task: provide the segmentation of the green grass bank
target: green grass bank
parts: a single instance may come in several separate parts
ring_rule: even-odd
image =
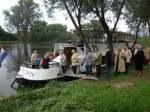
[[[140,78],[134,76],[134,71],[130,70],[129,74],[125,75],[126,74],[121,74],[117,78],[113,77],[112,78],[111,80],[106,80],[102,79],[98,81],[84,80],[78,80],[68,83],[61,82],[55,81],[50,81],[45,87],[32,91],[29,89],[25,89],[18,93],[18,95],[10,98],[5,99],[0,101],[0,112],[150,112],[150,68],[144,70],[144,76]],[[134,84],[134,86],[132,87],[119,89],[112,87],[113,84],[118,82],[130,82]]]

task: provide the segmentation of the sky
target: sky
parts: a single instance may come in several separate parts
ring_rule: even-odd
[[[50,24],[53,23],[60,23],[67,26],[68,30],[69,32],[69,30],[74,28],[74,27],[70,19],[68,18],[67,20],[66,17],[67,13],[66,12],[58,11],[54,14],[54,18],[48,18],[46,10],[43,4],[43,0],[34,0],[35,2],[40,4],[40,8],[43,14],[43,16],[42,20],[44,20],[48,23]],[[0,0],[0,24],[4,29],[4,19],[3,10],[7,10],[6,9],[8,10],[17,3],[18,0]],[[127,25],[124,24],[126,23],[122,20],[118,23],[117,27],[119,31],[128,31]],[[110,26],[112,26],[111,24]]]

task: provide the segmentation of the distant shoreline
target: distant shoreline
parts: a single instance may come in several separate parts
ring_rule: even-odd
[[[12,44],[21,43],[19,41],[0,41],[0,44]]]

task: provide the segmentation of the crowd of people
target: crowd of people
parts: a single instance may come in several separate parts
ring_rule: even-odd
[[[31,56],[31,60],[32,68],[35,69],[39,69],[40,67],[40,66],[45,69],[48,69],[49,67],[49,62],[53,60],[54,58],[54,56],[52,52],[46,52],[43,58],[41,58],[37,51],[34,51]]]
[[[99,79],[102,73],[101,74],[102,67],[103,69],[105,78],[110,78],[111,76],[112,71],[114,68],[114,75],[117,77],[120,73],[127,74],[129,69],[129,67],[135,68],[136,72],[136,76],[141,77],[143,74],[143,66],[150,63],[150,48],[146,46],[142,47],[140,44],[136,44],[131,47],[130,48],[127,42],[125,42],[123,46],[124,47],[118,47],[116,52],[114,56],[109,48],[106,49],[106,53],[103,59],[102,56],[102,52],[96,46],[96,54],[94,57],[93,55],[90,50],[90,49],[87,48],[85,51],[84,59],[80,62],[79,61],[78,53],[73,50],[72,59],[71,57],[72,65],[72,70],[75,75],[77,71],[78,62],[79,63],[82,65],[80,66],[85,65],[85,72],[87,76],[90,75],[95,75]],[[102,65],[102,61],[104,62]]]
[[[100,48],[96,47],[96,52],[94,56],[93,54],[89,48],[86,48],[85,51],[84,58],[81,60],[80,60],[77,52],[75,51],[77,50],[72,50],[71,61],[71,66],[73,74],[77,74],[79,66],[85,66],[85,73],[87,76],[91,75],[95,75],[99,79],[102,73],[102,67],[103,69],[105,78],[110,78],[112,73],[113,68],[114,70],[114,74],[116,77],[121,73],[127,74],[130,66],[132,66],[135,68],[137,77],[141,77],[143,74],[143,66],[150,63],[150,48],[146,46],[142,47],[140,44],[136,44],[131,47],[130,48],[127,42],[125,42],[123,46],[124,47],[118,47],[115,53],[115,55],[112,54],[111,49],[107,48],[106,51],[104,58],[103,59],[102,52],[98,49]],[[34,51],[31,57],[31,60],[32,68],[39,69],[40,64],[44,69],[50,68],[49,67],[49,62],[54,59],[54,57],[53,53],[49,52],[46,53],[43,58],[40,58],[39,53],[38,55],[37,51]],[[68,67],[67,62],[66,54],[62,51],[60,54],[60,65],[62,69],[62,72],[64,73],[66,72]]]

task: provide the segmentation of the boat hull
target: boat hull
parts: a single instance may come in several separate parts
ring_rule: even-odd
[[[20,72],[19,70],[18,75],[16,78],[18,79],[22,79],[34,81],[43,81],[52,79],[56,79],[56,78],[60,77],[60,72],[59,67],[55,66],[53,66],[48,69],[35,69],[29,68],[22,66],[20,68]]]

